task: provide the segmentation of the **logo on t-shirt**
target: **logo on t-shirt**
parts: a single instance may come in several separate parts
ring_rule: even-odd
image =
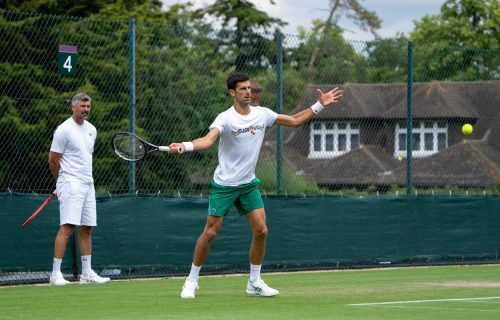
[[[237,131],[231,131],[231,133],[233,136],[237,136],[244,133],[248,133],[247,132],[253,135],[256,134],[256,131],[265,129],[265,127],[264,125],[256,124],[258,125],[253,125],[249,127],[236,130]]]

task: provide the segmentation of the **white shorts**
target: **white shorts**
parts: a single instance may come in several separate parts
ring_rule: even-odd
[[[57,195],[60,205],[60,225],[67,224],[82,226],[96,226],[96,206],[95,191],[93,183],[86,183],[70,180],[58,181],[56,187],[57,189]]]

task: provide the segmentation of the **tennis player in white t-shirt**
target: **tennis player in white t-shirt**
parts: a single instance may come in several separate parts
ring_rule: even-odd
[[[198,151],[210,148],[219,137],[218,158],[218,166],[215,171],[211,187],[207,221],[204,229],[196,243],[191,270],[181,292],[181,298],[194,298],[198,285],[199,272],[208,255],[209,249],[222,225],[223,219],[231,206],[235,205],[241,215],[246,217],[252,229],[253,235],[250,251],[250,275],[246,290],[247,294],[262,296],[276,296],[279,291],[270,287],[260,278],[260,272],[266,250],[266,237],[268,232],[264,207],[259,188],[260,181],[255,175],[255,169],[263,140],[266,128],[276,124],[289,127],[300,127],[328,105],[338,102],[342,96],[342,92],[338,87],[326,92],[318,91],[319,101],[309,108],[293,115],[277,114],[270,109],[258,106],[251,106],[251,82],[246,74],[237,72],[230,75],[227,80],[227,87],[233,99],[233,106],[218,115],[215,120],[210,126],[208,134],[191,142],[171,143],[170,148],[172,154],[181,154],[188,151]]]
[[[91,99],[86,93],[78,93],[71,99],[72,116],[60,125],[55,131],[49,154],[49,166],[52,174],[57,181],[56,185],[57,195],[60,206],[60,227],[55,240],[54,249],[53,268],[50,280],[50,285],[64,285],[69,283],[63,276],[61,272],[61,264],[63,259],[68,238],[73,234],[76,225],[78,227],[78,243],[82,264],[82,273],[80,277],[80,284],[103,283],[108,282],[111,278],[104,278],[97,275],[91,268],[91,258],[92,246],[91,237],[92,227],[96,226],[96,203],[92,172],[92,156],[97,133],[95,127],[86,120],[90,117],[91,105]]]

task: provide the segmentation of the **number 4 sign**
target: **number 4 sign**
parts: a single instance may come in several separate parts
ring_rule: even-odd
[[[58,70],[59,74],[64,75],[69,75],[74,76],[77,72],[77,47],[69,45],[59,44],[58,57]]]

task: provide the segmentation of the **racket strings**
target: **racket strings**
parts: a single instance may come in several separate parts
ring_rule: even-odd
[[[146,148],[143,142],[135,137],[130,135],[116,135],[113,139],[113,145],[116,153],[121,157],[127,160],[139,160],[143,158],[146,152]]]

